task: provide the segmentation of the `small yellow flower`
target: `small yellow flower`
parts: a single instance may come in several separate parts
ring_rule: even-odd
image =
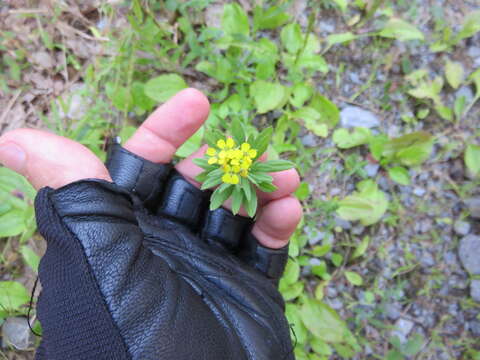
[[[236,165],[232,167],[233,172],[235,173],[239,173],[241,169],[240,166]]]
[[[242,178],[243,177],[247,177],[248,175],[248,171],[246,170],[242,170],[241,173]]]
[[[230,149],[234,147],[235,145],[235,143],[233,139],[231,138],[227,138],[226,143],[226,147]]]
[[[248,152],[248,156],[251,158],[255,158],[257,155],[257,150],[253,149],[250,149]]]
[[[218,153],[219,158],[223,159],[227,157],[227,152],[223,150],[221,151],[220,151],[219,155]]]
[[[251,145],[247,143],[243,143],[241,146],[241,151],[246,152],[248,152],[249,149],[250,151]]]
[[[235,184],[234,185],[239,183],[239,179],[238,175],[234,174],[232,175],[231,176],[231,184]]]
[[[218,159],[216,157],[212,157],[208,160],[208,164],[214,164],[218,162]]]
[[[217,143],[217,147],[221,149],[224,149],[226,147],[226,143],[225,140],[221,139],[222,140],[218,140]]]

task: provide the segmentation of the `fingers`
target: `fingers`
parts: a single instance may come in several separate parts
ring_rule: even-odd
[[[262,245],[269,248],[278,249],[284,247],[288,242],[291,235],[292,235],[301,219],[302,215],[302,208],[300,202],[294,196],[287,196],[270,202],[262,208],[259,217],[252,230],[252,234],[257,238]]]
[[[209,103],[207,98],[200,91],[190,88],[180,92],[170,99],[149,116],[130,139],[126,142],[124,147],[128,150],[150,161],[157,163],[169,163],[177,148],[180,146],[198,130],[208,117],[209,109]]]
[[[273,184],[277,186],[277,190],[271,193],[257,192],[260,200],[259,213],[260,214],[252,231],[255,236],[263,246],[276,249],[280,248],[286,245],[291,235],[295,230],[302,216],[302,210],[300,202],[291,195],[297,188],[300,181],[298,173],[295,168],[271,174],[274,179]],[[180,162],[176,165],[176,169],[190,182],[197,186],[201,185],[193,179],[197,176],[203,170],[191,161],[195,158],[202,157],[208,147],[205,145],[186,159]],[[231,204],[229,200],[224,204],[224,208],[231,209]],[[240,211],[240,215],[246,216],[245,212]]]
[[[22,175],[37,189],[47,186],[54,188],[58,188],[75,181],[88,178],[95,178],[111,181],[109,174],[103,163],[88,149],[75,141],[43,131],[31,129],[18,129],[9,132],[0,137],[0,163]]]

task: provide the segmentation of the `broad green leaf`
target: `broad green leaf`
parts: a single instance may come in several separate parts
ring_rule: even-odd
[[[313,338],[310,342],[311,348],[312,346],[313,351],[319,355],[328,356],[332,355],[332,350],[328,344],[324,341],[318,338]]]
[[[233,35],[242,35],[248,37],[250,32],[249,27],[248,15],[245,11],[239,4],[235,3],[225,4],[222,19],[222,29],[226,34]]]
[[[339,7],[342,12],[345,12],[347,10],[348,4],[348,0],[333,0],[334,3]]]
[[[352,255],[352,260],[360,257],[364,255],[366,252],[368,248],[370,242],[370,238],[369,236],[365,236],[360,243],[355,249]]]
[[[279,290],[281,293],[285,301],[290,301],[296,298],[302,294],[304,290],[304,283],[300,281],[290,285],[284,286],[279,285]]]
[[[332,245],[330,244],[323,244],[325,245],[315,246],[312,250],[312,252],[315,257],[320,257],[324,256],[331,251],[332,247]]]
[[[389,140],[383,144],[382,155],[383,156],[393,161],[397,161],[406,166],[414,166],[419,165],[429,158],[433,149],[433,144],[434,138],[428,133],[421,131],[412,133],[400,137]]]
[[[32,200],[36,197],[36,191],[32,186],[26,179],[26,178],[13,171],[5,167],[0,167],[0,189],[8,193],[15,193],[20,192],[22,196]]]
[[[473,144],[469,144],[466,149],[464,157],[465,164],[470,173],[475,177],[478,177],[480,174],[480,146],[475,145]]]
[[[320,113],[320,121],[325,124],[330,128],[332,128],[336,126],[340,118],[340,112],[338,108],[334,103],[324,96],[320,94],[315,94],[310,103],[310,107],[314,108],[318,112]]]
[[[299,344],[305,344],[308,338],[308,334],[307,330],[303,324],[300,317],[299,308],[297,304],[287,303],[285,307],[285,314],[287,318],[289,324],[293,326],[292,333],[294,332],[296,337]]]
[[[21,306],[27,303],[30,299],[30,295],[26,289],[21,283],[13,281],[0,281],[0,309],[12,310],[15,311],[19,310]]]
[[[393,38],[401,41],[418,40],[424,40],[424,36],[422,32],[412,25],[403,20],[395,18],[393,18],[388,21],[378,35],[388,38]]]
[[[316,337],[328,343],[342,343],[345,339],[346,335],[349,331],[346,325],[336,312],[327,305],[317,300],[306,298],[301,308],[300,313],[301,319],[308,330]]]
[[[258,80],[251,84],[250,89],[250,93],[255,103],[258,114],[262,114],[280,107],[285,103],[288,93],[284,86],[278,83],[273,83],[267,82],[263,80]]]
[[[21,234],[27,229],[25,221],[25,212],[19,209],[14,209],[0,216],[0,237],[7,237],[16,236]]]
[[[405,356],[412,357],[418,354],[422,349],[425,343],[425,339],[422,335],[418,333],[413,333],[415,334],[411,335],[407,342],[401,347],[401,351]]]
[[[145,85],[142,83],[137,81],[132,83],[131,92],[132,96],[133,104],[142,110],[147,111],[151,110],[156,104],[154,100],[153,100],[145,94]]]
[[[399,166],[394,166],[396,167],[389,168],[388,171],[389,177],[395,182],[401,185],[406,185],[404,186],[410,185],[410,176],[408,172],[408,170],[403,167]]]
[[[332,139],[337,146],[342,149],[348,149],[357,146],[369,143],[372,135],[370,129],[366,128],[358,127],[351,132],[344,128],[340,128],[334,131]]]
[[[455,62],[447,61],[446,65],[445,66],[445,75],[448,82],[454,89],[456,89],[460,86],[464,79],[464,69],[461,63],[457,62]]]
[[[294,86],[292,92],[290,99],[290,103],[294,106],[298,108],[302,107],[305,103],[307,101],[312,97],[314,91],[312,86],[308,84],[304,83],[299,83]]]
[[[357,184],[357,191],[348,196],[339,202],[339,207],[337,210],[337,214],[342,218],[346,220],[353,221],[359,220],[365,226],[371,225],[379,221],[386,211],[388,206],[388,202],[385,193],[378,189],[377,184],[371,180],[367,179]]]
[[[290,17],[287,13],[283,11],[282,7],[273,5],[269,8],[265,10],[258,6],[254,7],[254,19],[255,29],[262,30],[268,30],[277,28],[288,22]]]
[[[342,255],[338,253],[332,253],[331,258],[332,263],[337,267],[340,267],[342,264],[344,259]]]
[[[305,53],[300,56],[296,65],[301,69],[308,69],[320,72],[324,74],[328,73],[329,67],[327,63],[324,58],[320,55],[316,54],[309,54]]]
[[[181,90],[187,87],[186,83],[180,75],[174,74],[165,74],[154,78],[150,79],[145,85],[144,91],[147,96],[154,100],[158,102],[164,102]]]
[[[333,34],[329,35],[326,39],[328,46],[331,46],[336,44],[340,44],[351,41],[357,38],[358,37],[354,34],[350,32],[345,32],[347,33]]]
[[[326,123],[321,122],[321,114],[315,109],[311,107],[304,107],[295,111],[292,115],[294,118],[303,121],[305,127],[316,135],[322,137],[326,137],[328,134],[328,127]]]
[[[353,285],[357,286],[361,286],[363,284],[363,280],[361,276],[357,273],[352,271],[345,271],[345,276],[349,282]]]
[[[307,182],[302,182],[294,193],[297,198],[301,201],[302,201],[308,198],[310,194],[310,191],[309,186]]]
[[[176,155],[183,158],[187,157],[197,150],[202,144],[202,142],[205,130],[203,126],[202,126],[184,143],[177,150],[175,154]]]
[[[214,62],[205,61],[201,61],[196,65],[195,69],[206,74],[222,83],[228,84],[234,82],[234,74],[232,70],[232,64],[228,60],[221,56],[216,56]]]
[[[300,273],[300,268],[299,264],[295,261],[289,259],[287,262],[283,276],[281,279],[281,283],[282,281],[284,285],[290,285],[298,281]]]
[[[122,111],[128,111],[132,108],[133,100],[131,92],[125,87],[108,82],[105,87],[105,92],[107,96],[111,101],[114,106],[118,109]]]
[[[480,31],[480,10],[476,10],[476,11],[469,12],[467,16],[464,19],[462,27],[460,31],[457,35],[457,39],[459,40],[471,37]]]
[[[20,251],[25,262],[28,266],[37,273],[38,273],[38,266],[40,261],[40,257],[29,247],[25,245],[23,245],[20,250]]]
[[[283,27],[281,31],[280,37],[283,45],[287,50],[290,54],[296,54],[302,48],[303,42],[303,37],[300,25],[297,23],[292,23]]]

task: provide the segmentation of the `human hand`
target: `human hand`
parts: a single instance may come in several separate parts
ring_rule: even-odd
[[[256,223],[250,228],[249,222],[222,209],[207,213],[204,202],[208,194],[198,190],[194,177],[202,170],[192,163],[192,158],[202,156],[205,147],[175,166],[179,174],[168,174],[165,164],[169,163],[177,148],[199,128],[208,116],[208,100],[196,90],[188,89],[181,92],[155,111],[124,146],[131,153],[116,151],[110,161],[110,172],[101,161],[86,148],[75,142],[43,131],[23,129],[12,131],[0,137],[0,162],[25,176],[40,191],[36,201],[37,218],[40,231],[47,240],[48,248],[39,268],[43,291],[38,304],[38,314],[43,326],[44,336],[37,358],[79,358],[144,359],[153,358],[182,359],[293,359],[287,323],[283,315],[283,303],[272,281],[281,274],[281,266],[286,259],[286,245],[301,216],[301,204],[291,195],[299,183],[298,175],[294,169],[272,174],[277,190],[272,193],[259,193],[260,208]],[[144,210],[145,200],[156,215],[149,214]]]

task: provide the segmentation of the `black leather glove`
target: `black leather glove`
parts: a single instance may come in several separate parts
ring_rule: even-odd
[[[47,241],[47,251],[40,264],[39,274],[43,289],[36,309],[43,329],[42,343],[36,354],[36,359],[169,359],[256,359],[294,359],[288,326],[284,313],[284,303],[276,287],[287,260],[287,248],[272,250],[261,246],[250,232],[252,221],[222,209],[208,211],[209,192],[200,191],[167,165],[153,164],[114,144],[107,163],[114,183],[97,180],[82,180],[55,190],[46,187],[38,193],[35,204],[39,231]]]

